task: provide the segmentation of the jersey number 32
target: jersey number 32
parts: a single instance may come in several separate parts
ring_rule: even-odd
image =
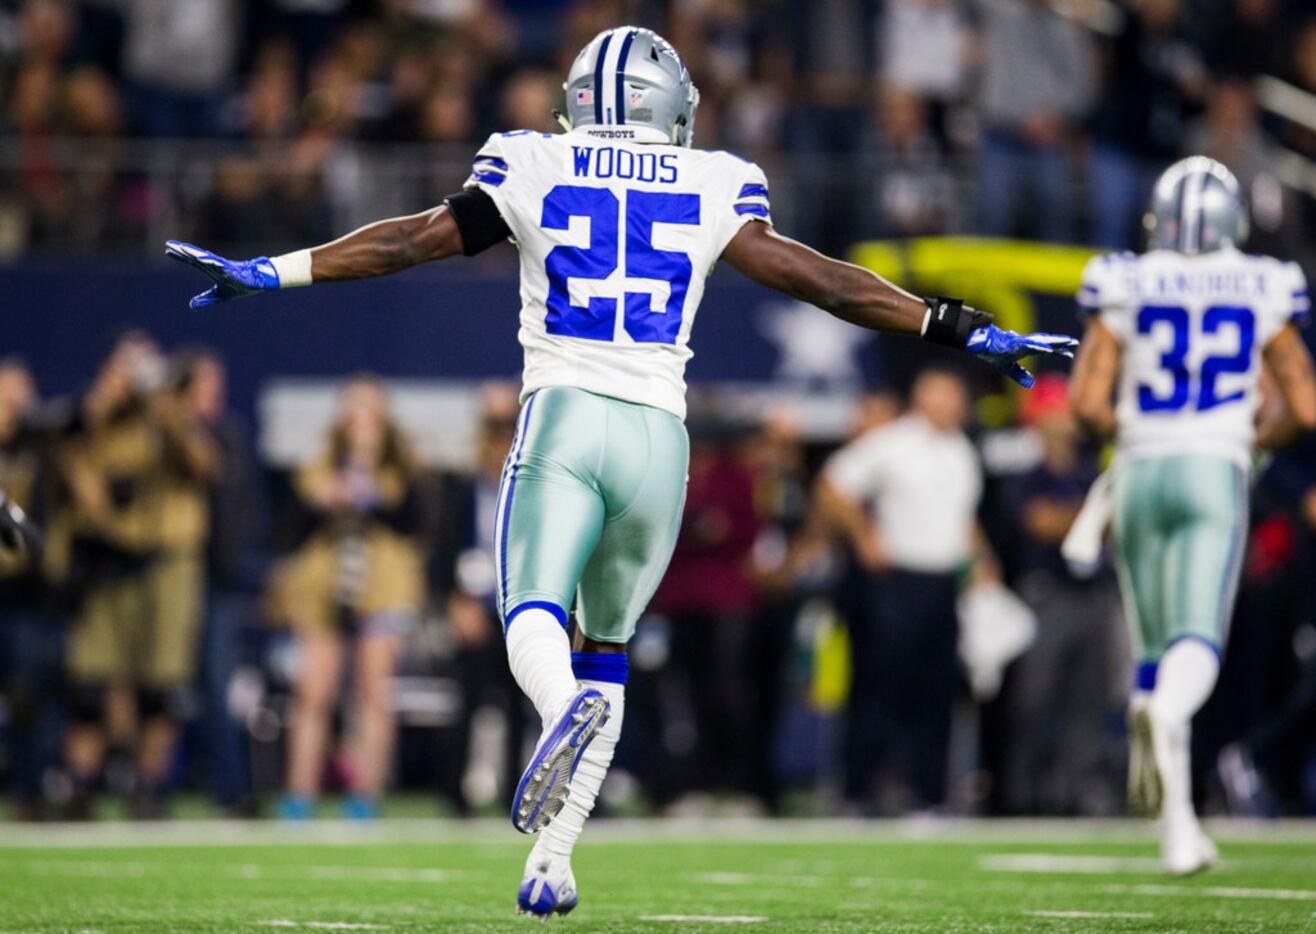
[[[617,270],[623,210],[616,195],[609,189],[559,184],[544,199],[540,226],[547,230],[568,230],[571,217],[588,217],[591,226],[589,247],[558,245],[548,253],[545,263],[548,285],[546,329],[551,334],[602,341],[614,341],[616,298],[592,295],[585,306],[570,304],[569,279],[605,280]],[[675,344],[680,331],[686,295],[692,272],[691,260],[686,253],[656,249],[652,242],[654,223],[698,225],[700,221],[700,195],[632,190],[625,192],[625,276],[629,279],[656,280],[670,284],[664,312],[654,313],[652,292],[624,292],[624,330],[637,343]]]
[[[1243,398],[1245,394],[1242,389],[1221,396],[1217,388],[1217,379],[1223,374],[1243,374],[1249,371],[1255,336],[1255,315],[1245,306],[1213,306],[1206,309],[1201,320],[1201,335],[1213,335],[1232,328],[1238,336],[1236,353],[1206,357],[1201,363],[1196,398],[1192,395],[1192,376],[1188,363],[1190,342],[1196,335],[1191,334],[1189,313],[1184,307],[1149,305],[1139,309],[1136,326],[1140,335],[1149,335],[1160,326],[1169,328],[1171,339],[1170,347],[1160,356],[1160,368],[1173,378],[1169,395],[1158,393],[1155,388],[1144,383],[1137,387],[1139,408],[1144,412],[1177,412],[1194,402],[1197,411],[1205,411]]]

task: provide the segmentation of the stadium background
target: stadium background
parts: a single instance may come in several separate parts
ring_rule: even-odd
[[[1138,209],[1156,172],[1179,155],[1201,151],[1225,161],[1242,179],[1254,207],[1254,247],[1316,268],[1316,18],[1300,1],[1246,0],[1049,3],[1045,0],[623,3],[472,0],[129,0],[0,2],[0,355],[29,367],[41,399],[24,416],[42,438],[59,437],[69,410],[125,327],[144,329],[169,353],[204,345],[224,358],[232,420],[250,442],[251,472],[235,500],[214,500],[213,530],[240,512],[244,523],[209,591],[202,671],[181,711],[183,737],[163,790],[204,796],[232,813],[268,812],[283,786],[282,744],[296,640],[264,618],[270,566],[304,542],[307,524],[291,475],[322,448],[345,377],[369,370],[391,384],[396,415],[421,452],[404,521],[424,555],[429,598],[394,682],[401,737],[391,783],[438,811],[498,809],[524,711],[497,667],[497,630],[472,633],[452,621],[464,550],[450,541],[451,496],[476,471],[482,410],[517,373],[515,256],[511,248],[382,281],[308,290],[195,314],[185,304],[200,284],[162,259],[162,240],[175,235],[231,256],[268,254],[323,241],[378,217],[424,209],[461,185],[478,141],[501,128],[551,130],[561,77],[575,51],[600,28],[631,21],[659,28],[680,48],[703,94],[695,141],[760,161],[771,181],[774,221],[783,232],[868,265],[917,290],[951,292],[997,312],[1007,324],[1079,333],[1071,299],[1084,259],[1100,249],[1137,248]],[[812,534],[808,493],[813,472],[835,445],[888,412],[932,352],[847,331],[724,272],[712,280],[694,337],[692,433],[755,504],[748,538],[717,567],[747,589],[743,604],[647,620],[636,648],[638,700],[607,806],[623,813],[892,813],[908,804],[842,796],[847,680],[846,605],[855,580],[843,550],[823,542],[817,567],[774,577],[771,555]],[[1256,486],[1252,540],[1225,673],[1197,732],[1198,789],[1209,811],[1310,813],[1316,806],[1316,632],[1308,575],[1316,542],[1316,453],[1310,446],[1276,457]],[[1080,697],[1060,678],[1041,718],[1019,721],[1014,668],[991,698],[958,688],[947,802],[921,802],[964,813],[1119,814],[1126,670],[1114,612],[1096,636],[1110,651],[1103,678]],[[6,775],[19,816],[65,816],[71,789],[58,749],[69,715],[60,654],[72,613],[41,593],[7,591],[0,613]],[[1012,586],[1052,561],[1026,527],[1027,478],[1044,451],[1036,421],[1021,423],[1017,396],[983,368],[968,370],[977,402],[972,429],[989,482],[981,517]],[[736,685],[752,698],[729,738],[701,735],[719,698],[708,684]],[[1259,767],[1264,791],[1244,796],[1221,780],[1218,753],[1231,744]],[[1022,736],[1041,745],[1035,781],[1004,795],[1002,769]],[[44,449],[36,514],[50,521],[61,510],[57,458]],[[744,641],[702,659],[681,626],[721,626]],[[1083,750],[1060,742],[1074,716],[1099,725]],[[106,779],[109,791],[132,793],[130,756]]]

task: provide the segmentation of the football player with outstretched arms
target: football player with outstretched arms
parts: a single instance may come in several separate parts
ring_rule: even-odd
[[[538,916],[568,912],[578,902],[569,858],[610,763],[622,726],[628,640],[665,571],[680,524],[688,460],[684,374],[690,334],[707,278],[720,258],[752,279],[868,329],[908,334],[978,355],[1026,387],[1033,380],[1017,361],[1033,354],[1073,355],[1073,338],[999,330],[988,315],[950,299],[914,297],[860,267],[830,259],[773,231],[767,181],[759,167],[730,154],[691,148],[698,93],[675,48],[649,29],[623,27],[602,32],[579,53],[565,82],[567,133],[495,133],[478,151],[465,188],[429,211],[372,224],[327,245],[282,256],[234,262],[181,242],[169,242],[167,254],[208,274],[216,284],[191,301],[194,308],[265,290],[384,275],[432,260],[477,253],[510,238],[520,251],[521,303],[519,338],[525,353],[521,416],[502,479],[495,533],[499,602],[511,671],[544,720],[543,734],[516,791],[511,817],[518,830],[541,833],[530,856],[518,897],[519,909]],[[574,606],[577,621],[573,647],[565,631]]]
[[[1168,872],[1181,876],[1205,868],[1217,858],[1192,809],[1188,731],[1192,717],[1210,696],[1216,680],[1244,554],[1248,524],[1248,480],[1254,446],[1277,447],[1316,427],[1316,376],[1298,328],[1308,317],[1309,303],[1304,276],[1295,264],[1240,252],[1247,220],[1237,181],[1222,164],[1194,156],[1170,167],[1157,181],[1146,221],[1150,248],[1144,255],[1116,254],[1093,258],[1084,274],[1077,301],[1089,317],[1070,387],[1075,415],[1094,435],[1116,439],[1116,454],[1110,476],[1115,554],[1138,667],[1131,707],[1130,793],[1136,807],[1161,816],[1162,861]],[[1271,373],[1282,402],[1262,407],[1259,388],[1262,369]]]

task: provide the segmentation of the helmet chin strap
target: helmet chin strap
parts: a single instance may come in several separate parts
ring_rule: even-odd
[[[552,108],[551,113],[558,124],[562,127],[564,131],[569,132],[572,130],[572,125],[561,111]]]

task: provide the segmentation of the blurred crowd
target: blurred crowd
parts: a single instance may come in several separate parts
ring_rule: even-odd
[[[862,238],[967,233],[1136,247],[1141,206],[1158,168],[1187,152],[1207,153],[1228,165],[1248,189],[1263,250],[1310,256],[1316,248],[1316,130],[1309,117],[1316,88],[1316,12],[1300,0],[639,0],[3,0],[0,8],[0,250],[143,250],[161,225],[220,249],[269,252],[324,240],[382,212],[414,212],[461,185],[472,149],[490,131],[523,128],[552,132],[562,79],[575,53],[599,30],[629,21],[657,27],[681,50],[702,92],[696,145],[730,149],[762,162],[774,183],[774,216],[789,233],[833,251]],[[1260,106],[1262,76],[1286,82],[1289,106]],[[148,140],[193,141],[153,149]]]
[[[319,449],[290,471],[259,463],[226,399],[225,362],[201,347],[163,351],[147,333],[129,330],[115,340],[83,391],[68,399],[40,399],[34,377],[18,359],[0,360],[0,488],[45,530],[43,555],[0,553],[0,775],[15,813],[28,819],[89,817],[113,800],[139,818],[167,816],[175,792],[205,792],[226,814],[313,817],[329,793],[348,817],[371,818],[391,790],[407,789],[458,814],[500,811],[538,726],[508,672],[496,607],[492,538],[497,488],[520,410],[515,387],[493,383],[478,390],[479,438],[464,470],[424,464],[394,416],[387,386],[368,374],[346,379]],[[1058,550],[1100,466],[1068,412],[1064,377],[1043,375],[1011,425],[977,426],[971,384],[934,358],[901,387],[861,397],[841,445],[806,443],[798,414],[786,404],[734,419],[714,387],[695,393],[689,425],[692,448],[685,518],[669,571],[632,644],[631,717],[603,798],[613,813],[965,813],[1103,815],[1122,813],[1130,661],[1110,564],[1073,569]],[[1256,485],[1244,579],[1219,688],[1195,729],[1197,786],[1208,809],[1258,815],[1316,811],[1316,605],[1304,571],[1316,557],[1316,451],[1308,446],[1274,459]]]

